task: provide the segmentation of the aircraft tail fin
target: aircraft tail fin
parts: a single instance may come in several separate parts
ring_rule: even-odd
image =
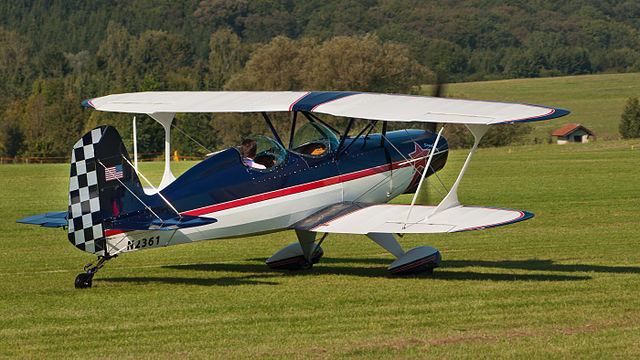
[[[105,222],[109,221],[121,214],[134,212],[146,208],[140,199],[146,197],[139,179],[133,168],[129,165],[130,159],[127,151],[117,130],[111,126],[100,126],[87,133],[75,143],[72,153],[69,189],[68,228],[68,237],[71,243],[82,250],[100,255],[106,255]]]

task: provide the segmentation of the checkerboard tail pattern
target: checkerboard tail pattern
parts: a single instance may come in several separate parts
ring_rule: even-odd
[[[100,141],[107,126],[100,126],[87,133],[74,145],[72,153],[69,189],[68,234],[69,241],[81,250],[100,255],[104,255],[105,241],[99,195],[97,167],[98,166],[95,154],[95,147]]]

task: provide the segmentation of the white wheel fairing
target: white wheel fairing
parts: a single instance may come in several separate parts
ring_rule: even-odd
[[[419,246],[408,251],[402,256],[395,260],[388,268],[391,273],[398,275],[407,274],[425,271],[439,266],[441,256],[438,250],[429,246]]]

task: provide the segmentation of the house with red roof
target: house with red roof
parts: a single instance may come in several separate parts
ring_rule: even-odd
[[[566,124],[566,125],[554,132],[551,136],[557,136],[557,144],[565,144],[573,142],[578,143],[587,143],[591,138],[594,142],[596,138],[594,133],[580,124]]]

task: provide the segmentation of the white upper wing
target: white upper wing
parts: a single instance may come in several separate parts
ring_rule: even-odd
[[[182,91],[178,92],[168,91],[160,91],[156,92],[146,92],[115,94],[87,100],[83,104],[101,111],[150,114],[155,113],[181,113],[194,112],[198,113],[215,112],[270,112],[289,111],[289,106],[309,92],[236,92]]]
[[[527,104],[403,95],[349,92],[307,92],[285,91],[249,92],[221,92],[196,91],[192,92],[147,92],[116,94],[87,100],[82,104],[103,111],[153,114],[160,113],[214,112],[268,112],[307,111],[347,117],[376,120],[411,122],[429,122],[490,125],[494,124],[544,120],[564,116],[570,112],[563,109]]]
[[[509,122],[532,121],[544,118],[555,113],[558,109],[525,104],[443,98],[401,95],[377,94],[363,93],[319,105],[312,111],[332,115],[377,120],[473,124],[482,124],[486,125]]]

